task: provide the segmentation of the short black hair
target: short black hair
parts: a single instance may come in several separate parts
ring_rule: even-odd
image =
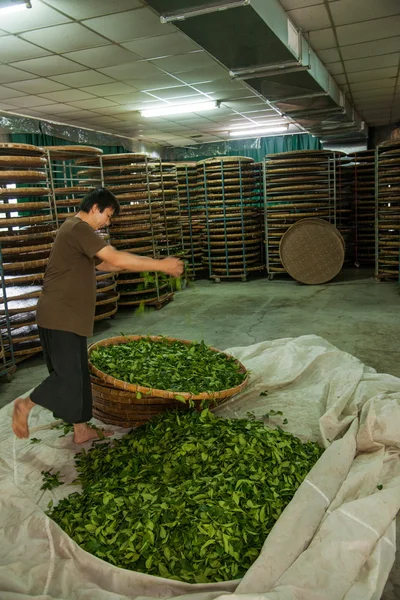
[[[120,212],[120,206],[118,201],[114,194],[107,189],[103,187],[97,187],[84,197],[79,207],[79,210],[84,212],[89,213],[92,207],[97,204],[101,213],[107,208],[112,208],[114,211],[114,215],[117,216]]]

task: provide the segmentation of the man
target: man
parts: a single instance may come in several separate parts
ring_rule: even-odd
[[[105,188],[97,188],[84,198],[75,217],[67,219],[61,227],[56,237],[45,274],[42,293],[37,305],[37,322],[45,360],[50,374],[27,398],[17,398],[14,403],[12,425],[15,435],[20,438],[29,438],[28,417],[33,407],[38,404],[54,412],[56,416],[74,425],[74,443],[81,444],[98,437],[98,432],[86,423],[92,418],[92,400],[87,351],[87,337],[93,335],[96,295],[95,267],[101,271],[128,271],[132,272],[157,271],[177,277],[183,273],[183,262],[176,258],[170,257],[158,260],[116,250],[94,232],[109,225],[113,214],[118,215],[120,207],[114,195]]]

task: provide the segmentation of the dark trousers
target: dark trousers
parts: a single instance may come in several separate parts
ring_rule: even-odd
[[[31,401],[52,411],[56,417],[62,419],[69,424],[85,422],[92,418],[92,398],[90,377],[88,367],[87,341],[85,337],[69,332],[47,329],[39,327],[39,333],[45,360],[50,375],[31,393]]]

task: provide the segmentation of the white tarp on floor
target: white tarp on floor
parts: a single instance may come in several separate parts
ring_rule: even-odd
[[[318,440],[328,448],[305,480],[271,532],[259,557],[241,581],[202,585],[191,585],[119,569],[83,551],[44,513],[50,499],[56,501],[79,488],[69,483],[76,477],[73,458],[77,450],[70,437],[60,437],[60,430],[38,429],[34,434],[42,443],[31,445],[29,440],[16,440],[11,431],[11,405],[0,410],[0,600],[26,600],[33,597],[42,600],[125,600],[144,596],[156,598],[178,596],[192,600],[256,600],[262,596],[263,600],[378,600],[394,560],[395,550],[394,518],[400,507],[400,378],[379,374],[317,336],[305,336],[295,339],[284,339],[228,350],[251,370],[250,384],[244,393],[218,409],[218,415],[230,417],[245,417],[249,410],[259,417],[271,409],[282,411],[289,422],[285,428],[303,439]],[[43,494],[41,470],[58,469],[65,485]],[[41,428],[52,423],[52,414],[36,407],[30,417],[30,428]],[[268,396],[259,396],[268,389]]]

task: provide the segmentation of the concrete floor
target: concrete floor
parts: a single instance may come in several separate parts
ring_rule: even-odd
[[[201,281],[175,295],[175,300],[160,311],[147,312],[137,315],[129,311],[119,312],[114,319],[96,324],[94,340],[121,334],[161,334],[188,339],[203,340],[207,343],[222,349],[234,346],[249,345],[263,340],[312,334],[320,335],[342,350],[349,352],[376,369],[400,377],[400,321],[399,317],[400,297],[396,284],[378,283],[361,271],[346,271],[339,279],[328,285],[308,287],[299,285],[291,281],[271,281],[260,279],[245,283],[237,282],[216,284],[206,281]],[[11,383],[0,383],[0,407],[40,382],[47,374],[40,355],[21,364]],[[396,562],[381,600],[398,600],[400,596],[400,552]]]

